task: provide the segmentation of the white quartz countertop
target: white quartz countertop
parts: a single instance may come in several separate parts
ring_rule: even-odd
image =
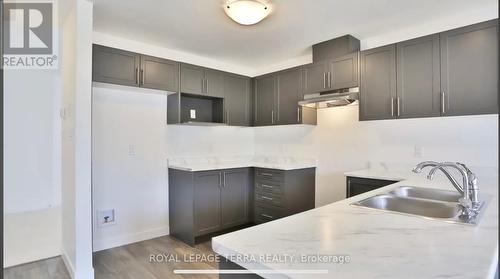
[[[295,215],[213,238],[212,245],[214,251],[247,269],[280,272],[275,274],[258,274],[265,278],[430,278],[493,278],[497,267],[498,255],[498,194],[497,171],[493,177],[487,178],[478,174],[481,193],[491,195],[492,199],[487,206],[480,222],[477,226],[450,223],[413,216],[409,216],[357,207],[349,204],[403,185],[454,190],[446,180],[427,181],[424,174],[419,176],[404,172],[380,170],[363,170],[345,174],[349,176],[362,177],[402,181],[379,189]],[[310,261],[318,256],[349,256],[349,263],[332,263],[333,257],[326,263]],[[327,273],[319,274],[306,274],[294,273],[289,270],[319,270]]]
[[[316,160],[308,158],[282,157],[271,157],[249,156],[237,156],[233,157],[207,157],[185,158],[170,158],[168,165],[171,168],[186,171],[202,171],[237,168],[250,167],[267,168],[281,170],[290,170],[316,167]]]

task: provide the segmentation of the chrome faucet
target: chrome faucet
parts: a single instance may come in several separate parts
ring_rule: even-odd
[[[475,217],[479,211],[482,203],[479,200],[478,194],[479,190],[477,184],[477,179],[475,174],[464,164],[460,163],[446,162],[440,163],[432,161],[426,161],[418,164],[412,171],[416,173],[421,173],[424,167],[432,167],[431,171],[428,173],[427,178],[432,181],[437,170],[439,170],[445,174],[455,188],[462,196],[459,201],[459,203],[462,209],[462,217],[469,219]],[[460,185],[449,171],[448,168],[453,168],[460,172],[462,176],[462,185]]]

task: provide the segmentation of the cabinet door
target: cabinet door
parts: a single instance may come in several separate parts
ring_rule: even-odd
[[[298,124],[300,121],[300,107],[298,106],[299,98],[301,98],[301,69],[299,68],[289,70],[278,73],[276,78],[277,82],[278,112],[278,116],[277,123],[281,125],[286,124]]]
[[[358,51],[335,59],[329,60],[329,64],[330,80],[328,85],[327,83],[327,87],[332,90],[344,88],[354,87],[358,87]]]
[[[306,65],[302,67],[303,77],[303,94],[308,94],[320,92],[327,90],[326,71],[327,73],[327,62],[323,61]]]
[[[396,50],[395,45],[389,45],[361,52],[361,75],[360,98],[360,120],[367,120],[386,119],[393,118],[395,114],[394,109],[394,101],[396,97]]]
[[[441,50],[441,81],[444,101],[443,115],[460,115],[483,114],[498,113],[498,20],[493,20],[445,32],[440,34]]]
[[[192,65],[185,64],[181,64],[181,78],[180,76],[181,84],[181,92],[185,93],[198,94],[204,94],[204,68]]]
[[[276,122],[275,100],[275,75],[267,75],[269,76],[260,77],[255,79],[255,117],[254,122],[256,126],[272,125]]]
[[[347,177],[347,181],[346,196],[347,198],[361,194],[370,191],[389,185],[397,182],[398,181],[383,180],[352,177]]]
[[[228,125],[239,126],[250,126],[250,79],[245,77],[238,76],[229,74],[226,74],[224,78],[224,86],[225,108],[225,121]]]
[[[220,204],[221,198],[221,181],[222,175],[220,171],[208,171],[204,172],[198,172],[195,174],[194,189],[194,205],[195,233],[197,236],[220,230],[221,222],[221,218],[220,220],[221,212]]]
[[[224,79],[225,75],[223,72],[215,70],[207,69],[205,71],[205,93],[210,96],[223,98],[224,96]]]
[[[222,187],[221,194],[221,205],[222,227],[225,228],[243,224],[248,222],[248,198],[249,176],[248,169],[233,169],[223,171]]]
[[[176,92],[178,91],[179,63],[174,61],[147,56],[142,55],[141,58],[141,86],[147,88]]]
[[[440,78],[439,35],[432,35],[403,42],[397,44],[397,99],[397,104],[399,101],[399,116],[404,118],[438,116],[440,115],[440,89],[441,91]]]
[[[138,76],[139,78],[140,55],[139,54],[112,48],[97,45],[93,45],[93,81],[129,86],[139,86]]]

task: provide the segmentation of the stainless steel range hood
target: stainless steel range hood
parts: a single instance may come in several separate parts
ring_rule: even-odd
[[[355,87],[351,88],[348,88],[331,91],[311,94],[304,95],[304,100],[297,103],[302,106],[319,109],[323,108],[327,108],[340,106],[353,105],[357,105],[359,98],[359,87]]]

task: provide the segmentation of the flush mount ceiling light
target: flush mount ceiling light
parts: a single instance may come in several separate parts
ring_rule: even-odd
[[[257,23],[264,19],[271,12],[271,8],[268,1],[260,0],[230,0],[225,3],[224,8],[227,15],[232,19],[238,23],[244,25],[252,25]]]

